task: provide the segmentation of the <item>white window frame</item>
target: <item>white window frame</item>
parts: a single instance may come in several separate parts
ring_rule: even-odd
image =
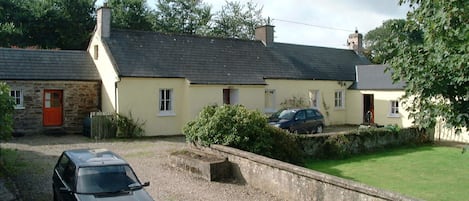
[[[334,94],[334,105],[335,109],[344,109],[345,107],[345,90],[336,90]]]
[[[14,98],[15,105],[14,106],[15,109],[25,109],[24,104],[24,97],[23,90],[19,89],[11,89],[10,92],[10,96]],[[18,102],[19,100],[19,104]],[[15,94],[12,94],[13,93]]]
[[[387,116],[392,117],[400,117],[400,112],[399,114],[400,109],[399,105],[400,105],[398,100],[391,100],[389,106],[390,104],[389,115]]]
[[[158,106],[159,116],[172,116],[176,115],[174,111],[174,93],[173,89],[169,88],[162,88],[158,90]],[[167,93],[169,90],[169,97],[167,97]]]
[[[265,92],[265,110],[264,108],[265,113],[272,113],[276,112],[275,106],[276,106],[275,98],[276,96],[275,89],[266,89]],[[266,104],[269,102],[272,104],[270,105]],[[270,100],[267,99],[271,98],[270,99]]]
[[[309,90],[310,106],[312,108],[319,109],[320,107],[320,95],[319,90]]]

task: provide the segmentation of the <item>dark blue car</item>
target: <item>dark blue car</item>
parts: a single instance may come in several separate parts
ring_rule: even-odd
[[[278,112],[273,114],[269,119],[269,124],[279,128],[287,130],[293,133],[322,133],[325,125],[323,116],[317,109],[311,108],[306,109],[290,109],[282,110]]]

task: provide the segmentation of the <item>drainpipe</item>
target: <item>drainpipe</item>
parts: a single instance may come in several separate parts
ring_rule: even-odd
[[[115,81],[115,110],[114,108],[115,112],[115,113],[119,113],[118,107],[119,109],[118,98],[118,83],[121,81],[119,77],[118,76],[117,81]]]

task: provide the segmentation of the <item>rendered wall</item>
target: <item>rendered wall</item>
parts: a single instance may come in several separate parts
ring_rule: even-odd
[[[270,79],[266,80],[267,84],[266,89],[274,89],[276,94],[276,101],[275,99],[277,109],[281,108],[280,104],[287,99],[294,96],[303,98],[309,102],[309,90],[319,90],[320,95],[319,102],[319,108],[318,108],[325,117],[326,125],[346,124],[346,111],[355,106],[347,104],[348,97],[346,92],[345,95],[345,104],[344,108],[334,108],[334,99],[335,91],[340,90],[346,90],[353,82],[331,81],[309,80],[276,80]]]
[[[366,90],[348,90],[347,93],[348,98],[347,101],[347,105],[352,106],[347,108],[347,116],[346,114],[348,124],[359,124],[363,123],[363,94],[373,94],[374,98],[374,122],[380,125],[397,125],[400,127],[409,127],[413,125],[411,120],[408,117],[408,113],[405,109],[405,107],[401,101],[399,103],[399,116],[397,117],[390,115],[390,100],[398,100],[404,95],[404,91],[388,91]]]
[[[103,44],[100,37],[96,34],[94,34],[88,47],[88,52],[91,56],[99,73],[102,80],[102,89],[101,93],[102,101],[101,99],[102,105],[101,111],[106,112],[116,112],[117,107],[116,98],[115,83],[119,81],[119,78],[116,71],[114,70],[113,63],[111,59],[112,58],[106,48]],[[95,50],[94,48],[97,44],[98,50],[97,54],[98,56],[96,60],[95,56]]]

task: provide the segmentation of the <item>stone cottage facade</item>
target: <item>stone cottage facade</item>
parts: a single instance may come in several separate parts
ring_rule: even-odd
[[[97,111],[100,106],[100,93],[101,83],[95,67],[91,60],[90,56],[84,51],[31,50],[0,48],[0,81],[6,82],[11,87],[11,95],[15,98],[14,131],[17,134],[55,133],[82,133],[84,119],[92,112]]]

